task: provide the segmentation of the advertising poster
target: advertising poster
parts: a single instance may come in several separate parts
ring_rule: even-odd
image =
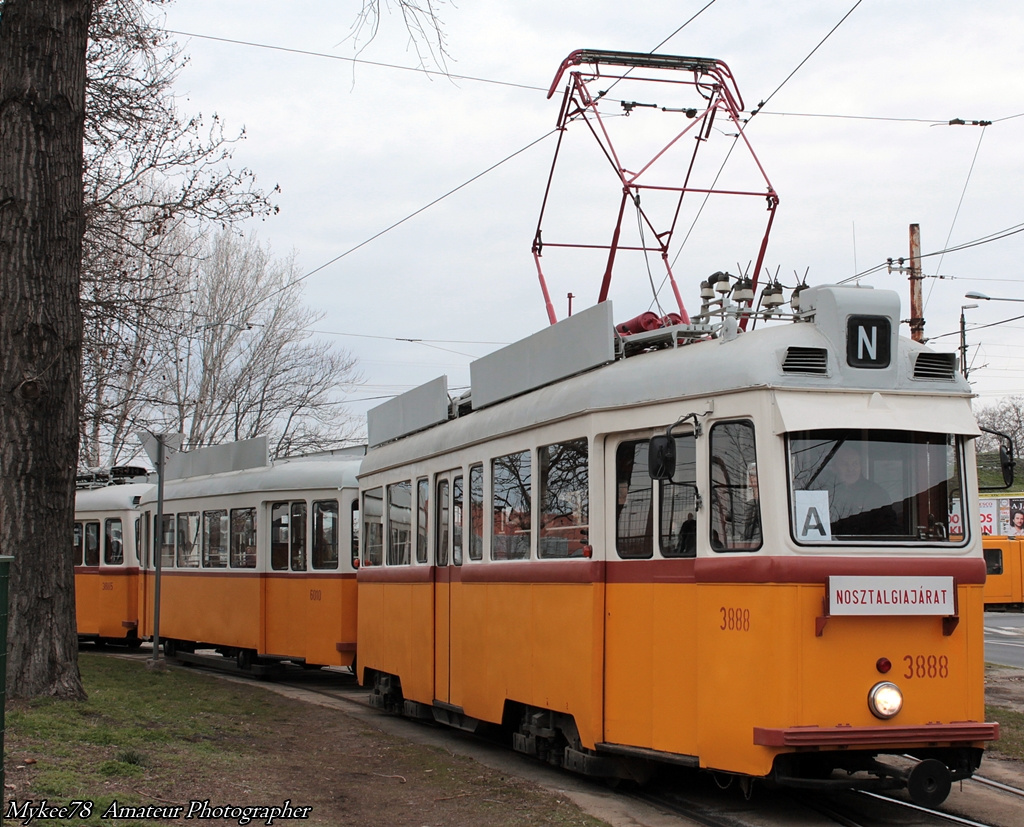
[[[1024,498],[1011,498],[1007,500],[1001,500],[1000,502],[1007,502],[1008,506],[1002,533],[1010,537],[1024,536]]]

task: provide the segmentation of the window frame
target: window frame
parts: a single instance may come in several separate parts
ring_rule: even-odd
[[[751,466],[757,468],[757,432],[753,419],[748,417],[737,417],[717,421],[711,424],[708,433],[708,488],[709,540],[711,550],[715,553],[755,553],[761,550],[764,544],[761,501],[756,473],[751,482],[748,472]],[[742,468],[730,469],[716,451],[715,438],[726,429],[739,426],[750,431],[749,445],[750,455],[743,454],[741,460]],[[752,499],[745,500],[749,508],[744,509],[744,524],[743,535],[747,534],[747,525],[756,520],[756,538],[738,539],[732,536],[735,532],[735,517],[737,510],[735,495],[737,490],[746,492],[753,491]],[[727,491],[729,499],[727,507],[722,507],[719,493],[724,487]],[[730,481],[730,470],[742,472],[740,483],[734,483]],[[725,483],[715,481],[716,467],[725,473]],[[724,538],[715,539],[716,520]]]
[[[538,508],[537,551],[538,559],[582,559],[589,556],[590,507],[590,446],[587,437],[576,437],[542,445],[537,448],[537,494]],[[577,487],[571,489],[564,487],[555,492],[552,500],[552,477],[560,481],[566,473],[573,473]],[[566,512],[564,494],[571,490],[576,493],[582,492],[582,499],[573,506],[571,515]],[[582,479],[580,479],[580,463],[570,468],[568,462],[558,462],[578,450],[581,444],[583,450],[576,456],[582,456]],[[557,503],[561,510],[553,510]],[[564,553],[559,553],[564,545]]]
[[[337,570],[340,566],[341,542],[341,502],[337,499],[321,499],[312,501],[311,512],[311,524],[310,561],[311,569],[317,571],[326,571]],[[325,518],[327,514],[332,515],[330,532],[324,527],[327,522]],[[333,536],[333,542],[329,539]]]
[[[533,473],[534,461],[532,448],[493,457],[490,461],[491,524],[490,561],[520,561],[532,559],[534,531],[533,524]],[[507,461],[508,467],[515,467],[516,460],[520,462],[519,475],[515,476],[508,472],[507,486],[504,478],[507,472],[497,473],[502,463]],[[525,488],[525,501],[514,502],[511,496],[515,491],[517,480],[522,494]],[[513,525],[513,518],[517,513],[521,516],[515,521],[519,526],[511,531],[505,529]],[[525,481],[521,473],[524,466],[527,472]],[[500,532],[497,517],[502,514]]]
[[[257,568],[259,559],[258,546],[258,516],[256,507],[247,506],[229,509],[230,542],[229,549],[229,568],[234,569],[249,570]]]

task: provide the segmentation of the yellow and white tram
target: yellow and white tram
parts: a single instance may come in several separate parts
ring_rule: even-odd
[[[210,648],[235,659],[245,668],[259,659],[284,659],[312,666],[352,666],[355,657],[356,589],[355,573],[358,455],[288,459],[240,470],[191,475],[169,480],[164,487],[161,524],[158,520],[158,492],[154,489],[144,499],[143,575],[139,590],[143,636],[153,637],[156,631],[167,655]],[[160,557],[160,626],[154,629],[157,553]]]
[[[797,787],[908,787],[915,801],[943,801],[953,780],[971,776],[999,726],[984,719],[982,555],[973,442],[979,433],[955,358],[899,337],[900,299],[890,291],[824,285],[805,289],[791,323],[740,332],[741,308],[723,309],[712,336],[713,307],[689,323],[624,337],[617,335],[607,301],[471,364],[472,391],[450,404],[443,377],[381,406],[369,414],[370,447],[360,470],[362,545],[359,571],[358,674],[379,706],[472,729],[482,721],[511,727],[516,748],[583,773],[641,778],[659,763],[690,766]],[[911,770],[888,754],[921,758]]]
[[[138,593],[139,567],[139,517],[137,506],[142,496],[155,486],[141,482],[119,482],[121,476],[91,475],[80,475],[76,499],[72,554],[74,561],[77,632],[79,639],[103,643],[120,643],[134,647],[140,645]],[[139,470],[135,476],[145,473]]]

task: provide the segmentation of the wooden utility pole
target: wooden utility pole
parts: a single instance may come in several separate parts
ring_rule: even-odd
[[[910,321],[911,339],[916,342],[923,342],[925,321],[923,317],[923,308],[921,284],[923,279],[920,259],[921,253],[920,229],[918,224],[911,224],[909,229],[910,247],[909,267],[910,271]]]

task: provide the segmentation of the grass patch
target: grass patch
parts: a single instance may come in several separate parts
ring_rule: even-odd
[[[1000,723],[1000,739],[989,746],[988,751],[995,756],[1017,760],[1024,760],[1024,713],[1011,710],[1002,707],[986,706],[986,719]]]
[[[157,790],[169,789],[185,774],[203,786],[203,779],[230,777],[242,766],[251,767],[263,756],[250,733],[258,733],[274,718],[280,699],[255,687],[223,682],[211,677],[181,670],[150,671],[140,662],[80,653],[79,662],[88,701],[74,702],[45,699],[7,702],[5,743],[5,799],[20,802],[46,798],[55,803],[85,798],[98,804],[88,819],[75,819],[74,825],[100,825],[100,816],[114,799],[121,805],[153,804],[152,796],[139,791],[140,786]]]

